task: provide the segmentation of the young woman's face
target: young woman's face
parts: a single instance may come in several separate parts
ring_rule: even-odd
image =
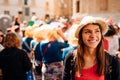
[[[101,31],[98,25],[90,24],[89,24],[83,28],[82,35],[83,41],[85,45],[85,47],[92,48],[96,48],[99,43],[101,40]]]

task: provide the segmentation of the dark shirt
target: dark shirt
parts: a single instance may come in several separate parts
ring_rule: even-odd
[[[22,50],[15,47],[11,47],[13,48],[6,48],[1,52],[0,53],[0,68],[2,69],[3,79],[4,80],[27,80],[26,73],[28,71],[31,69],[32,65],[30,61],[26,52]]]
[[[57,41],[51,42],[44,42],[46,43],[42,42],[44,43],[41,42],[41,49],[42,61],[43,63],[47,63],[58,62],[63,60],[62,57],[62,51],[63,53],[62,49],[67,47],[70,45],[65,42],[60,42],[56,40]]]
[[[23,49],[28,53],[32,52],[31,51],[31,49],[30,44],[33,39],[31,38],[24,37],[22,40],[22,49]]]

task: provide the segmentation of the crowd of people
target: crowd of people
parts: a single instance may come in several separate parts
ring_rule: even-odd
[[[11,27],[6,29],[7,30],[3,33],[1,28],[1,30],[0,31],[0,67],[1,69],[0,74],[1,80],[29,80],[28,78],[27,72],[32,73],[32,80],[120,80],[119,73],[120,73],[119,69],[120,65],[119,63],[120,59],[120,28],[112,19],[108,19],[100,17],[86,16],[79,18],[81,19],[74,18],[60,17],[56,16],[56,17],[51,19],[49,15],[47,14],[44,19],[40,19],[36,16],[35,15],[32,17],[30,21],[25,21],[21,22],[19,21],[19,17],[15,17],[15,19],[13,22]]]

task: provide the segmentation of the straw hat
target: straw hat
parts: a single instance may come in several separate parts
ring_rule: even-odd
[[[79,33],[82,28],[86,25],[90,23],[97,23],[101,25],[102,33],[103,34],[107,32],[108,28],[106,22],[101,18],[89,16],[85,16],[81,21],[79,24],[77,30],[76,28],[75,37],[78,38],[79,37]]]

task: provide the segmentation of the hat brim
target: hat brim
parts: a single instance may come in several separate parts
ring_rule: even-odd
[[[105,34],[107,32],[108,28],[108,27],[104,20],[100,19],[99,19],[95,18],[97,19],[91,20],[85,23],[81,23],[79,24],[77,30],[76,28],[75,37],[78,38],[79,37],[79,33],[83,27],[87,25],[87,24],[94,23],[98,23],[100,26],[101,24],[102,34]]]

